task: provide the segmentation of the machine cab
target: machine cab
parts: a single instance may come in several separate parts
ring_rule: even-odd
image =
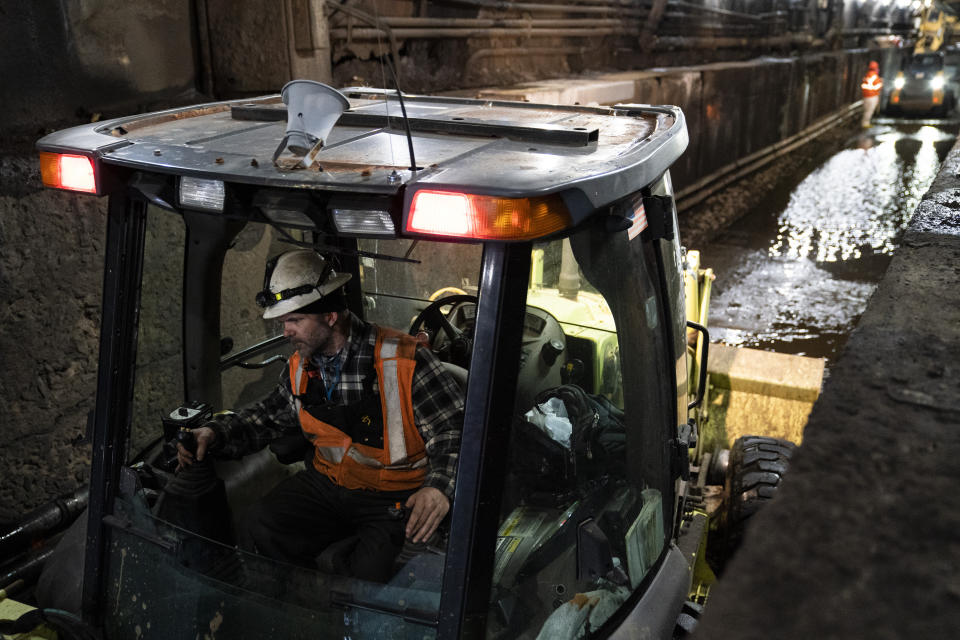
[[[889,97],[889,110],[907,114],[914,113],[922,115],[944,115],[954,106],[955,98],[954,91],[955,79],[946,75],[945,56],[944,51],[928,51],[903,58],[901,68],[895,76],[892,90]]]
[[[93,425],[94,453],[82,599],[84,617],[105,629],[105,637],[356,638],[573,638],[584,632],[602,637],[632,634],[669,635],[689,589],[691,567],[678,549],[678,479],[687,463],[677,427],[687,423],[688,369],[681,257],[669,169],[687,144],[681,110],[635,104],[597,109],[407,96],[402,115],[396,94],[368,89],[345,89],[348,107],[310,161],[297,168],[272,155],[288,121],[287,107],[275,96],[251,101],[220,103],[99,123],[50,135],[38,143],[48,186],[108,196],[109,217],[98,392]],[[235,526],[250,503],[301,464],[267,448],[240,461],[219,461],[206,498],[190,515],[169,507],[181,484],[171,466],[163,426],[193,424],[214,412],[235,410],[266,395],[287,372],[288,346],[276,322],[263,319],[255,303],[268,258],[295,247],[311,247],[352,277],[346,288],[351,312],[375,324],[422,335],[464,390],[465,409],[455,495],[438,540],[402,551],[386,584],[333,574],[320,556],[315,569],[283,565],[246,550]]]

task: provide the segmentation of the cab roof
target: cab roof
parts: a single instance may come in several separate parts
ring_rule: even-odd
[[[278,96],[206,104],[123,118],[81,126],[48,135],[38,142],[39,151],[85,154],[100,163],[152,172],[212,179],[232,183],[389,196],[406,188],[406,202],[419,189],[439,189],[510,198],[522,198],[562,193],[581,210],[575,219],[644,187],[662,175],[686,148],[688,138],[682,111],[673,106],[619,105],[612,107],[561,106],[441,97],[405,96],[406,124],[395,92],[365,88],[342,89],[350,103],[309,169],[289,170],[274,165],[271,158],[286,129],[286,107]],[[405,126],[409,123],[418,170],[411,170]]]

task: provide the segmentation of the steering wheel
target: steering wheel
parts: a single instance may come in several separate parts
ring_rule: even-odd
[[[441,311],[442,307],[467,303],[477,303],[477,296],[466,294],[458,294],[443,297],[436,299],[419,313],[411,325],[409,333],[415,336],[422,330],[427,330],[434,338],[441,330],[448,341],[444,347],[445,353],[441,353],[441,359],[445,358],[452,363],[468,369],[470,355],[472,348],[472,338],[467,336],[450,322],[446,314]],[[442,351],[437,348],[438,354]]]
[[[428,300],[432,302],[436,300],[445,294],[449,294],[468,295],[465,291],[457,287],[452,286],[448,286],[437,290],[429,296]]]

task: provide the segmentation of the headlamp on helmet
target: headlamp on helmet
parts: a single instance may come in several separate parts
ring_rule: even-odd
[[[266,264],[263,288],[255,297],[256,303],[265,310],[262,317],[269,319],[293,312],[312,304],[343,286],[351,278],[350,274],[338,274],[334,271],[331,263],[312,250],[306,249],[287,252],[270,259]]]

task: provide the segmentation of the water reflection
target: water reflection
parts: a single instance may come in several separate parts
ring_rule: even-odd
[[[889,130],[876,136],[860,138],[855,147],[841,151],[802,181],[792,193],[787,207],[780,216],[777,236],[770,249],[770,255],[799,259],[808,258],[818,262],[833,262],[860,259],[866,249],[879,254],[893,254],[899,236],[906,227],[912,213],[935,176],[939,165],[935,143],[953,137],[935,127],[923,125],[914,134]]]
[[[793,353],[830,357],[842,346],[883,274],[916,206],[929,187],[954,139],[955,131],[937,127],[916,125],[902,128],[876,127],[868,135],[860,136],[794,185],[778,206],[751,212],[727,231],[717,242],[702,248],[703,264],[713,267],[717,274],[711,310],[711,336],[726,343]]]

